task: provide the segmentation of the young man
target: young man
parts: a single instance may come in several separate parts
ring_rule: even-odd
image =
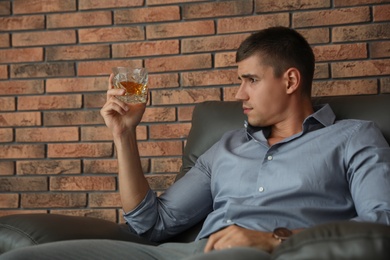
[[[115,97],[123,94],[122,90],[114,89],[110,80],[106,103],[100,112],[113,135],[118,157],[120,193],[126,220],[133,232],[154,241],[161,241],[188,228],[206,217],[205,222],[196,242],[188,244],[165,244],[157,247],[136,245],[131,243],[106,241],[64,242],[25,249],[24,254],[31,256],[38,251],[40,257],[64,253],[83,251],[86,256],[118,257],[118,252],[129,259],[182,259],[194,253],[194,259],[233,259],[238,256],[245,259],[268,259],[269,255],[281,242],[277,237],[282,230],[282,236],[288,236],[302,229],[326,222],[341,220],[368,221],[390,224],[390,149],[380,132],[372,123],[355,120],[335,121],[335,117],[329,105],[313,107],[311,103],[311,87],[314,71],[314,55],[307,41],[293,29],[275,27],[263,30],[251,36],[243,42],[237,52],[238,74],[241,84],[236,96],[243,103],[243,111],[248,117],[247,127],[227,133],[201,157],[190,171],[158,198],[151,190],[142,172],[135,134],[145,109],[145,104],[125,104]]]

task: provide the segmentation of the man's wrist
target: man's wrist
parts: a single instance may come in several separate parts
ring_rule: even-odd
[[[272,236],[281,243],[283,242],[293,235],[293,232],[290,230],[286,228],[282,227],[278,227],[274,229]]]

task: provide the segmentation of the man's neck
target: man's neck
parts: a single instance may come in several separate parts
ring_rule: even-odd
[[[294,111],[290,113],[287,112],[284,120],[276,124],[271,127],[271,132],[268,138],[268,144],[271,146],[277,143],[302,131],[302,126],[305,119],[309,116],[314,113],[311,103],[303,105],[301,105],[300,109],[292,109],[288,111]]]

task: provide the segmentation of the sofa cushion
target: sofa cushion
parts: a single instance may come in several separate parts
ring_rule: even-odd
[[[342,222],[323,224],[303,231],[293,236],[281,244],[273,253],[272,259],[278,260],[282,260],[286,259],[291,260],[297,259],[302,260],[308,259],[312,260],[333,259],[341,260],[346,259],[362,260],[371,259],[390,259],[390,227],[382,224],[370,223],[365,223],[350,221],[344,221]]]
[[[18,214],[0,217],[0,254],[21,247],[41,244],[56,241],[78,239],[111,239],[116,240],[129,241],[146,244],[154,244],[133,234],[129,230],[126,225],[121,225],[105,220],[94,218],[71,216],[52,214]]]

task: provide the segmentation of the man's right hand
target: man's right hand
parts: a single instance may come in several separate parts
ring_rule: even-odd
[[[130,104],[123,102],[116,98],[116,96],[124,95],[125,90],[121,89],[115,89],[112,84],[113,74],[111,74],[109,80],[107,95],[107,99],[105,104],[102,108],[100,112],[106,124],[111,131],[114,137],[119,137],[125,135],[130,131],[135,131],[135,129],[140,122],[145,111],[146,103]]]
[[[118,165],[118,178],[119,188],[123,210],[129,212],[139,205],[146,195],[150,188],[142,170],[136,137],[136,128],[140,122],[145,111],[146,103],[132,104],[127,104],[119,100],[116,96],[120,96],[124,94],[124,89],[115,89],[112,84],[113,74],[110,74],[107,96],[107,100],[100,112],[106,124],[113,134],[114,141],[117,153]]]

